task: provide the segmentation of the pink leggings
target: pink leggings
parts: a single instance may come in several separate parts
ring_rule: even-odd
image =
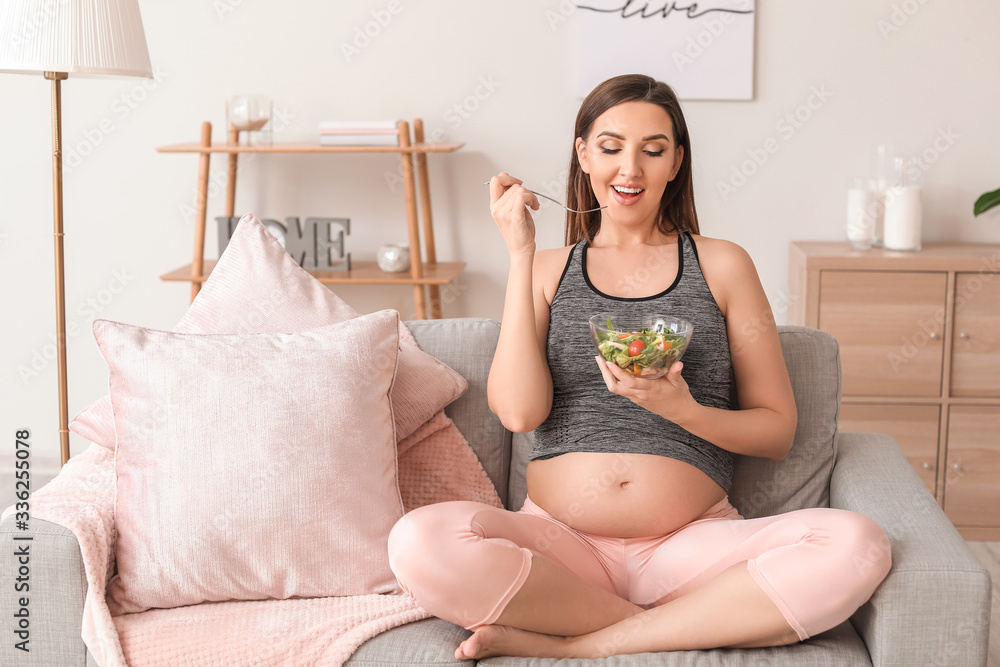
[[[406,514],[393,526],[388,543],[390,565],[401,586],[425,611],[471,630],[494,622],[528,577],[533,551],[547,556],[585,579],[647,610],[693,591],[732,565],[746,560],[751,576],[775,604],[802,641],[845,621],[871,596],[890,568],[889,542],[880,526],[872,519],[849,510],[810,508],[758,519],[744,519],[726,497],[691,523],[665,536],[616,538],[593,535],[570,528],[527,499],[521,510],[514,512],[471,501],[452,501],[423,506]]]

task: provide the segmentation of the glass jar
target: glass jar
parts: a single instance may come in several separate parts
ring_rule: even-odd
[[[229,126],[241,132],[246,132],[247,143],[271,143],[271,123],[273,112],[273,103],[269,98],[262,96],[237,95],[227,100],[227,108],[226,113]]]

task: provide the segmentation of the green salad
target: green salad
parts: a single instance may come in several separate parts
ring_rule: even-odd
[[[674,334],[669,328],[662,331],[653,331],[647,328],[643,328],[636,331],[616,331],[608,317],[607,326],[608,331],[598,331],[597,335],[600,341],[598,347],[605,359],[613,362],[636,376],[643,377],[660,375],[664,369],[669,367],[678,356],[685,345],[685,337]]]

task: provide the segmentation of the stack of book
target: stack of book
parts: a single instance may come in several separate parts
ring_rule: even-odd
[[[332,121],[320,122],[319,126],[320,138],[320,145],[333,146],[354,146],[365,145],[394,146],[398,145],[398,132],[397,121]]]

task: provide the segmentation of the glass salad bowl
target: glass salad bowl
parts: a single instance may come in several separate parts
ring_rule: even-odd
[[[681,358],[689,343],[694,326],[688,321],[675,317],[658,314],[624,315],[620,316],[605,312],[593,315],[589,320],[590,331],[594,342],[602,356],[638,378],[656,379],[666,374],[673,363]]]

